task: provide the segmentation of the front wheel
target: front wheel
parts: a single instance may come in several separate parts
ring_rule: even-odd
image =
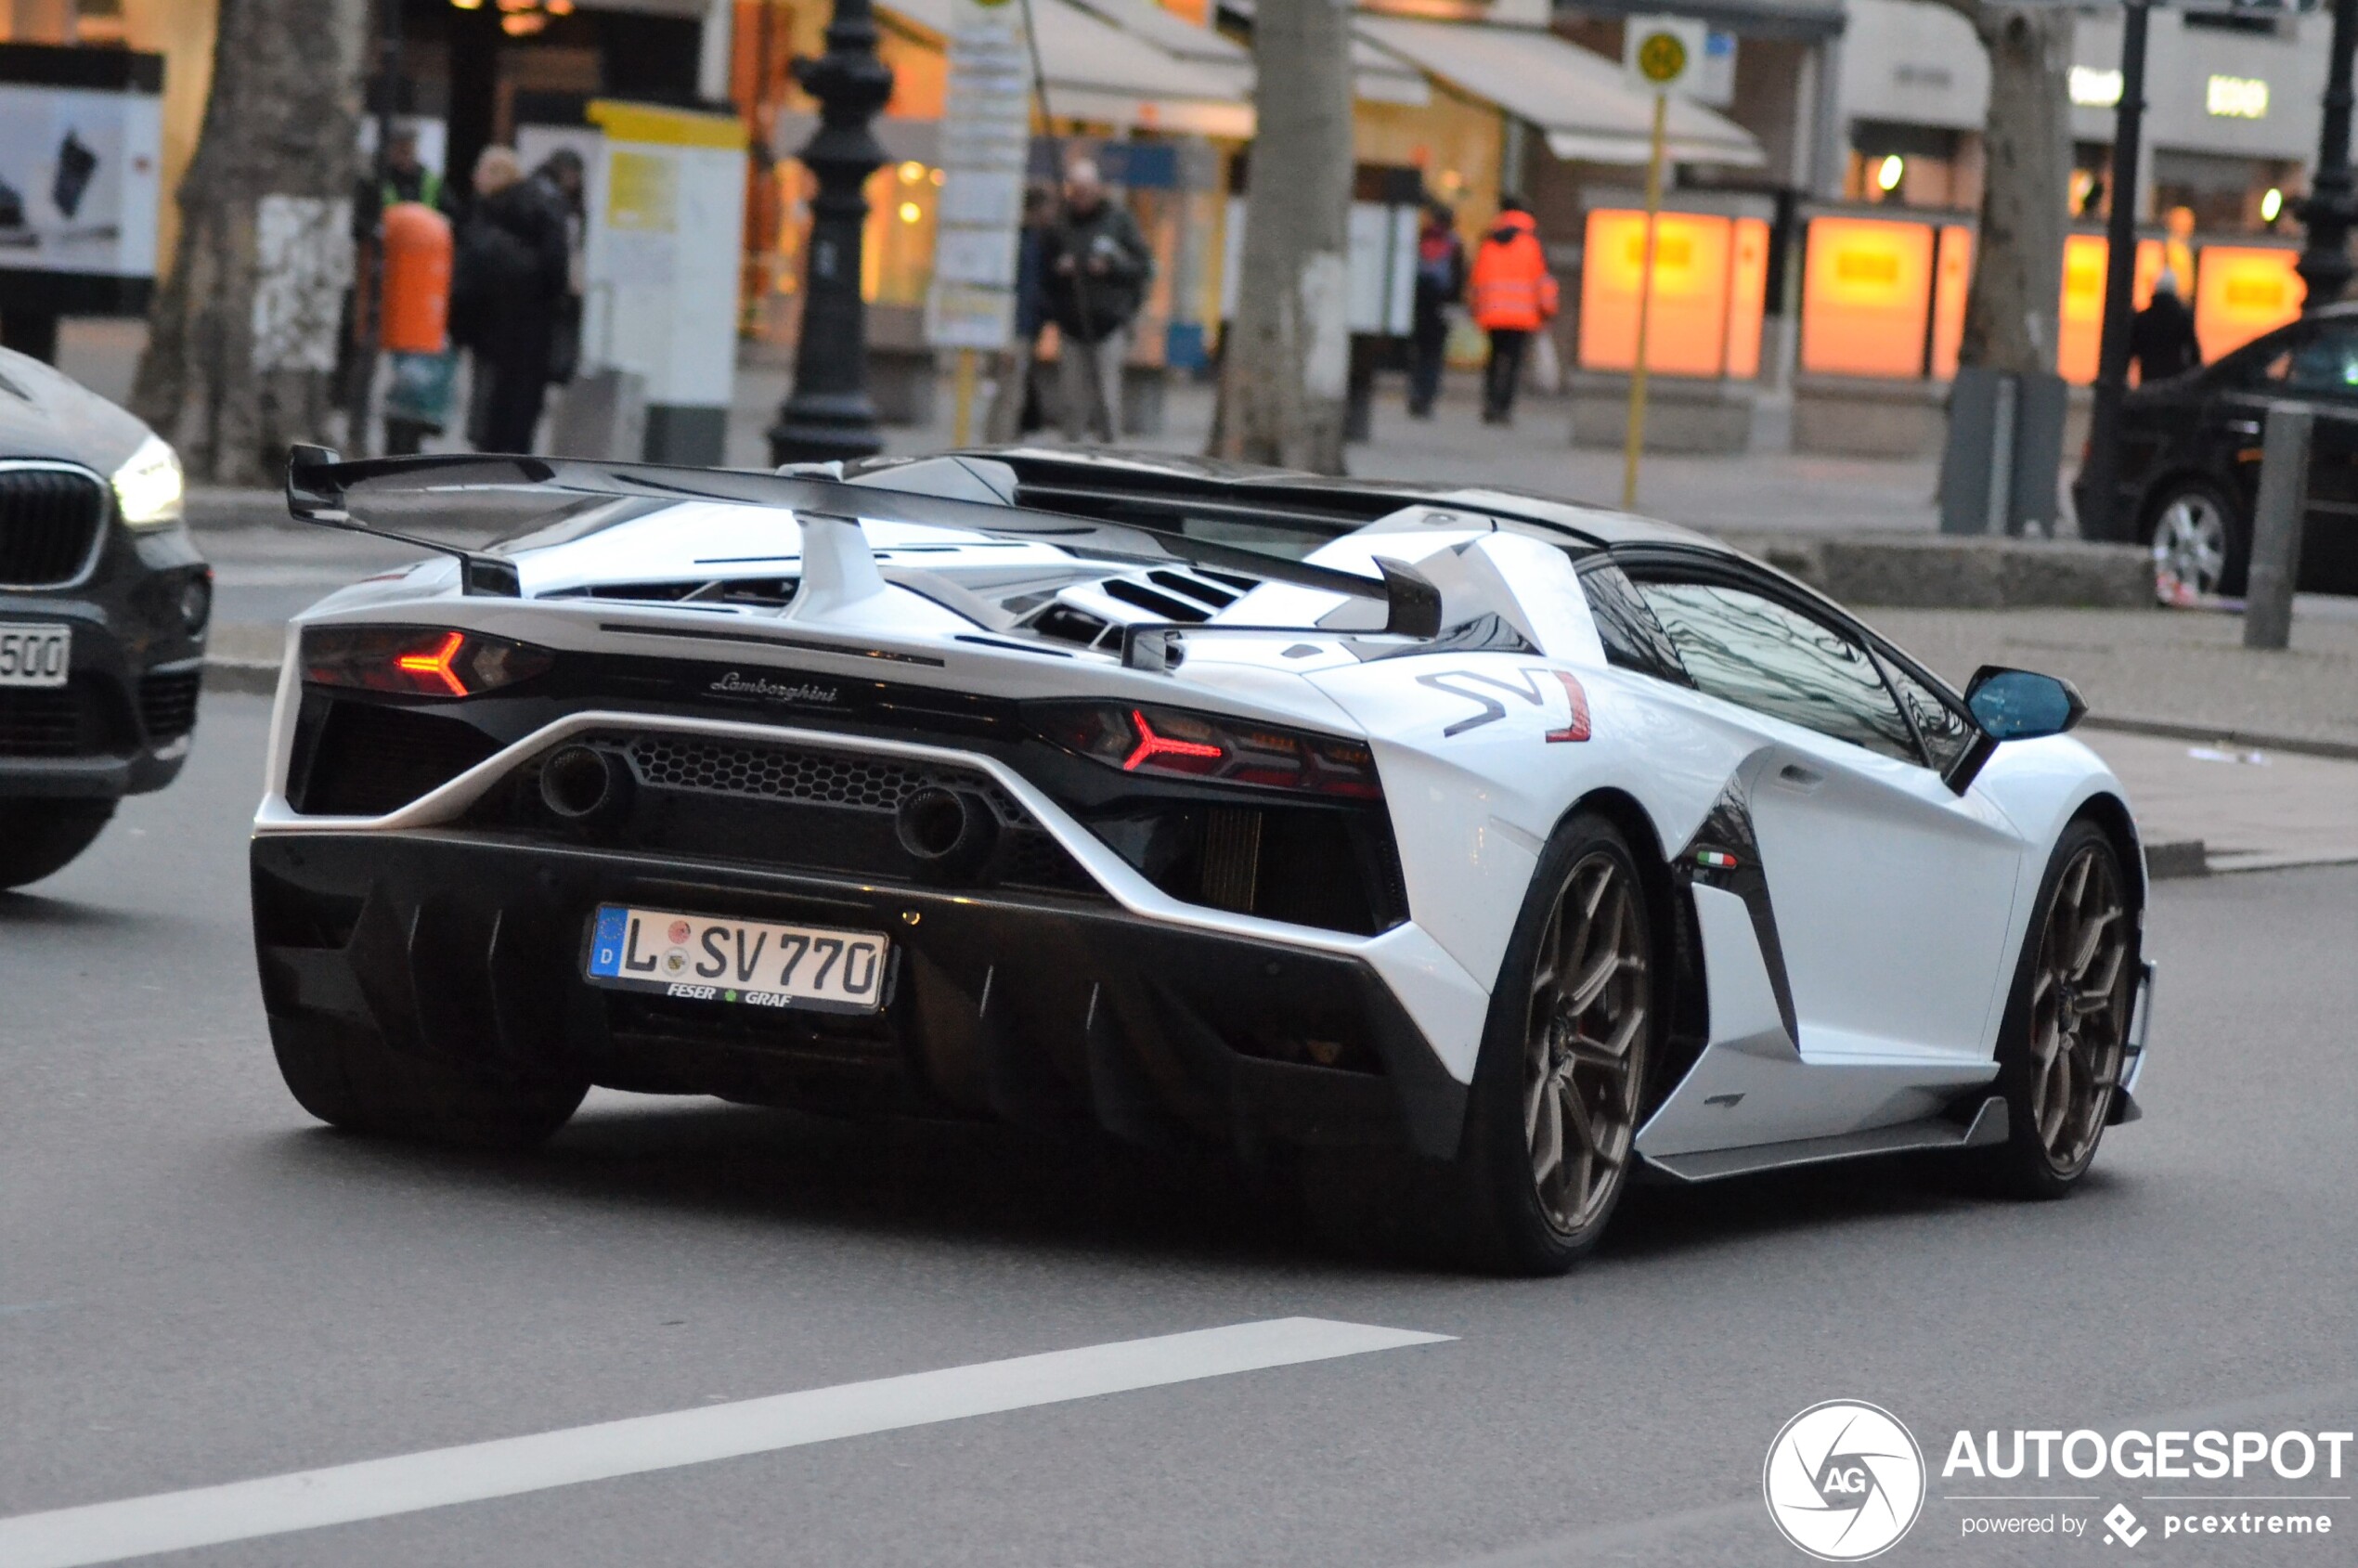
[[[1997,1084],[2009,1110],[2009,1140],[1989,1151],[1991,1164],[2002,1186],[2021,1196],[2048,1199],[2067,1195],[2088,1170],[2111,1113],[2125,1060],[2134,985],[2137,914],[2119,854],[2103,829],[2083,818],[2066,829],[2051,860],[2002,1029]]]
[[[94,842],[110,820],[116,805],[110,800],[16,798],[0,801],[0,889],[17,888],[45,877],[67,866]]]
[[[1603,818],[1583,812],[1561,828],[1543,854],[1502,965],[1479,1056],[1458,1173],[1471,1235],[1483,1262],[1503,1271],[1536,1275],[1562,1273],[1597,1243],[1627,1186],[1645,1088],[1657,1038],[1655,927],[1645,886],[1624,836]]]

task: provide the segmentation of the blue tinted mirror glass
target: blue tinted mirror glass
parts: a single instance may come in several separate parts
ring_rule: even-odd
[[[2069,688],[2054,677],[2025,671],[2006,670],[1993,673],[1976,686],[1967,699],[1976,720],[1991,738],[2001,741],[2056,734],[2068,729],[2074,718],[2074,705]]]

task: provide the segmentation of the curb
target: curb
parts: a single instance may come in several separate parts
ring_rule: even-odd
[[[274,695],[277,690],[281,667],[279,662],[209,656],[204,662],[201,685],[204,692],[264,695]]]
[[[2145,846],[2147,875],[2151,881],[2205,876],[2210,874],[2205,841],[2198,839],[2149,844]]]
[[[2358,760],[2358,743],[2272,735],[2226,727],[2214,727],[2174,721],[2090,714],[2080,721],[2085,728],[2200,743],[2232,744],[2252,749],[2311,756],[2343,760]]]
[[[2153,608],[2151,558],[2141,547],[2078,541],[1924,534],[1770,535],[1730,531],[1720,536],[1727,542],[1846,604],[1888,608],[2003,609],[2034,607]]]

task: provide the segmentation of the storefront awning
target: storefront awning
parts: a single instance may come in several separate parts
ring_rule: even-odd
[[[1184,58],[1068,0],[1030,0],[1050,110],[1056,118],[1110,124],[1122,129],[1138,128],[1244,139],[1253,135],[1249,59],[1241,74],[1214,58]],[[887,0],[879,8],[945,42],[952,24],[950,0]]]
[[[1354,36],[1350,46],[1355,100],[1422,108],[1431,102],[1430,87],[1424,73],[1366,39]],[[1172,23],[1200,35],[1211,32],[1173,16],[1153,0],[1077,0],[1082,4],[1101,7],[1112,6],[1135,6],[1171,19]],[[1218,0],[1217,10],[1237,24],[1250,27],[1255,14],[1254,0]],[[1250,53],[1243,45],[1231,44],[1249,62]]]
[[[1662,0],[1578,0],[1573,9],[1586,17],[1652,16],[1668,11],[1744,38],[1782,38],[1816,40],[1839,36],[1845,32],[1846,18],[1845,0],[1682,0],[1666,6]]]
[[[1438,21],[1362,14],[1353,23],[1362,35],[1471,96],[1489,102],[1540,129],[1559,159],[1621,164],[1644,163],[1648,158],[1652,108],[1650,98],[1627,86],[1618,62],[1584,49],[1544,29],[1469,22]],[[1761,147],[1747,130],[1704,107],[1673,97],[1667,117],[1668,156],[1673,162],[1756,166],[1766,162]]]

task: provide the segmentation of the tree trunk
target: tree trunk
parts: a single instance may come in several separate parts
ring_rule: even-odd
[[[178,193],[182,225],[170,275],[158,292],[133,395],[133,408],[177,447],[192,480],[232,485],[276,484],[291,442],[327,442],[340,317],[351,266],[350,203],[358,165],[355,137],[369,0],[220,0],[214,74],[198,148]]]
[[[2072,19],[2068,9],[1983,4],[1976,7],[1972,18],[1989,58],[1990,84],[1984,136],[1986,171],[1978,240],[1961,344],[1960,363],[2011,374],[2054,369],[2071,153],[2067,74],[2071,58]]]
[[[1338,0],[1260,0],[1253,28],[1256,132],[1251,149],[1237,310],[1227,334],[1211,450],[1215,455],[1341,474],[1349,361],[1347,234],[1354,175],[1348,6]]]

